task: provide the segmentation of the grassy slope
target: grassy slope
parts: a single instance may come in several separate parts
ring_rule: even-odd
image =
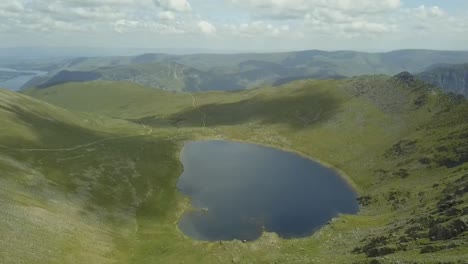
[[[138,64],[116,67],[109,67],[97,69],[96,72],[103,74],[102,80],[113,80],[118,81],[125,80],[151,87],[157,87],[161,89],[166,89],[174,91],[183,91],[186,87],[185,81],[186,81],[185,71],[192,70],[185,66],[172,63],[154,63],[150,64]]]
[[[468,172],[466,158],[467,102],[457,102],[437,92],[428,91],[424,84],[402,77],[371,76],[338,81],[300,81],[277,88],[265,88],[233,93],[223,93],[181,94],[176,95],[123,84],[109,83],[70,84],[31,94],[59,105],[82,111],[98,112],[153,126],[153,133],[97,145],[90,151],[78,150],[45,157],[15,152],[8,153],[7,157],[19,162],[28,156],[29,166],[50,177],[61,193],[67,193],[71,200],[86,201],[81,213],[90,217],[100,216],[93,226],[104,226],[112,242],[99,244],[107,247],[96,247],[93,255],[88,258],[97,263],[103,255],[110,261],[141,263],[222,263],[226,262],[331,263],[365,262],[368,255],[395,252],[380,259],[382,263],[392,263],[397,260],[421,263],[455,262],[467,258],[466,232],[450,239],[430,241],[429,229],[441,229],[464,217],[461,212],[467,205],[466,196],[457,194],[457,187],[467,183],[460,178]],[[182,168],[178,160],[178,153],[185,139],[224,138],[264,144],[295,151],[331,165],[344,172],[363,197],[369,201],[358,216],[341,216],[308,239],[279,240],[274,234],[265,234],[260,240],[250,243],[233,242],[211,243],[193,241],[183,236],[174,225],[187,203],[176,191],[175,184]],[[85,255],[81,247],[73,247],[70,242],[69,251]],[[421,249],[432,246],[437,253],[420,254]],[[441,206],[449,196],[449,200],[459,200],[446,208]],[[48,238],[43,240],[54,244],[58,239]],[[56,214],[62,215],[66,211],[55,209]],[[19,255],[12,251],[5,251],[15,257]],[[86,91],[86,96],[78,97],[82,91]],[[38,207],[27,200],[26,205]],[[50,247],[44,244],[44,250]]]
[[[76,187],[93,173],[84,161],[78,162],[86,154],[85,159],[91,164],[109,153],[104,148],[109,139],[121,140],[148,133],[140,126],[123,121],[86,114],[75,114],[68,111],[25,96],[0,89],[0,212],[0,263],[56,263],[71,262],[82,263],[86,262],[103,263],[111,262],[115,236],[114,228],[100,220],[105,214],[89,214],[86,208],[93,207],[92,198],[93,182]]]
[[[189,94],[173,94],[127,82],[96,81],[87,83],[70,83],[45,89],[30,89],[24,93],[40,99],[46,100],[51,103],[77,111],[97,113],[122,118],[140,118],[155,113],[159,116],[162,116],[174,113],[185,107],[190,107],[192,99]]]

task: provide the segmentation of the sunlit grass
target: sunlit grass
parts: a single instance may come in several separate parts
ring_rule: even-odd
[[[466,246],[460,242],[467,238],[465,233],[449,241],[432,242],[426,237],[400,242],[412,220],[433,215],[446,187],[468,172],[466,162],[452,168],[439,165],[438,147],[441,143],[450,147],[445,154],[455,160],[468,142],[461,131],[467,131],[467,102],[455,104],[444,96],[408,86],[388,77],[379,76],[340,81],[300,81],[280,87],[271,87],[231,93],[214,92],[194,94],[195,100],[188,94],[174,94],[125,83],[99,82],[65,85],[43,90],[28,91],[28,94],[80,113],[65,110],[24,96],[2,91],[0,95],[0,144],[6,147],[0,149],[0,211],[5,212],[0,218],[0,242],[0,260],[47,263],[260,263],[362,263],[369,260],[364,253],[351,253],[355,248],[365,246],[373,237],[388,236],[388,247],[407,246],[406,250],[398,250],[381,261],[441,262],[464,260],[467,256]],[[187,199],[177,191],[176,183],[183,169],[179,159],[179,153],[185,140],[221,138],[268,145],[298,153],[340,170],[362,196],[369,196],[372,202],[356,216],[341,216],[308,238],[285,240],[273,234],[265,234],[257,241],[246,243],[240,241],[222,242],[200,242],[186,237],[177,229],[177,221],[187,207]],[[430,254],[419,254],[421,248],[428,243],[441,244],[456,243],[459,247]],[[416,142],[403,151],[390,151],[402,139]],[[418,106],[413,102],[422,95],[427,95],[426,103]],[[423,164],[419,161],[426,156],[431,164]],[[460,208],[466,205],[466,196],[462,196]],[[203,112],[206,116],[206,127],[202,126]],[[47,148],[57,150],[47,152],[36,150]]]

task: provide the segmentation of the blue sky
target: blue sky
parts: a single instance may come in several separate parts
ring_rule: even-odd
[[[288,50],[320,49],[329,50],[347,49],[371,51],[378,51],[408,48],[467,50],[468,36],[468,0],[431,0],[427,1],[415,0],[98,0],[7,0],[0,3],[0,47],[23,46],[57,46],[116,47],[151,48],[273,51]]]

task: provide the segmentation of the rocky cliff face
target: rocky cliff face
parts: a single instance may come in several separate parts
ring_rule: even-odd
[[[445,91],[463,95],[468,98],[468,64],[462,64],[460,65],[439,65],[433,66],[425,72],[419,74],[418,77],[423,80],[427,82],[431,83],[440,87]]]

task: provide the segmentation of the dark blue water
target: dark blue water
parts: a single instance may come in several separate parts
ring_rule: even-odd
[[[18,70],[7,68],[0,68],[0,71],[22,72],[29,73],[31,74],[29,75],[24,75],[1,82],[0,80],[0,88],[5,88],[9,90],[16,91],[20,90],[25,84],[33,78],[37,76],[41,76],[47,74],[47,72],[40,71],[24,70]]]
[[[274,232],[284,238],[307,237],[338,214],[355,214],[358,210],[356,195],[346,181],[333,170],[323,166],[318,163],[295,154],[261,146],[227,141],[202,141],[187,143],[182,151],[181,158],[185,169],[178,183],[179,190],[190,197],[195,211],[187,211],[179,222],[180,229],[188,236],[198,240],[216,241],[221,240],[254,240],[260,237],[263,231]]]

